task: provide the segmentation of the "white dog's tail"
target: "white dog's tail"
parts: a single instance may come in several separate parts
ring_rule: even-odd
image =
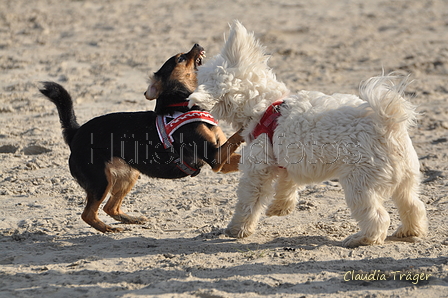
[[[409,76],[405,76],[393,74],[390,74],[371,78],[362,84],[360,88],[360,97],[368,102],[373,111],[376,118],[377,127],[383,135],[388,135],[395,131],[403,130],[403,129],[407,130],[410,126],[415,125],[417,113],[415,111],[415,106],[405,99],[404,94],[404,90],[409,83]]]

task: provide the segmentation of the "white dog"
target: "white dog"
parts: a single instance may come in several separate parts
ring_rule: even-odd
[[[327,95],[313,91],[302,91],[291,95],[283,83],[278,81],[267,63],[264,47],[239,22],[235,22],[221,53],[198,69],[198,88],[189,98],[191,103],[211,111],[214,116],[230,123],[237,129],[241,129],[246,142],[240,167],[242,174],[237,193],[239,198],[234,216],[226,231],[229,236],[246,237],[253,233],[260,216],[272,198],[274,199],[265,213],[269,216],[290,214],[296,207],[298,186],[338,178],[345,192],[346,201],[359,225],[360,231],[344,240],[343,245],[349,247],[384,243],[391,218],[383,205],[383,200],[391,197],[397,206],[402,224],[392,236],[399,237],[424,236],[427,231],[427,220],[424,204],[418,199],[420,175],[418,158],[407,131],[417,118],[413,106],[402,97],[408,79],[393,75],[370,78],[360,89],[360,98],[354,95],[340,94]],[[275,192],[272,182],[276,179]],[[398,85],[393,83],[399,79]]]

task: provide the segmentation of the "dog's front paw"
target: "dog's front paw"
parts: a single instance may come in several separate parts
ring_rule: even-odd
[[[392,237],[400,238],[415,237],[422,237],[426,236],[427,232],[427,231],[426,227],[414,227],[413,229],[409,228],[405,228],[402,226],[401,226],[393,233]]]
[[[239,227],[229,227],[225,230],[225,234],[230,237],[235,238],[244,238],[250,236],[252,233],[253,235],[253,231],[249,231],[249,230],[242,227],[238,228]]]
[[[122,218],[121,222],[125,224],[143,224],[147,222],[148,220],[149,219],[143,216],[136,217],[132,216],[125,216],[127,217],[122,217]]]
[[[294,211],[295,207],[296,206],[290,206],[285,208],[284,206],[280,206],[273,204],[272,205],[271,204],[266,212],[266,215],[270,217],[271,216],[284,216],[288,215]]]
[[[378,238],[375,238],[369,237],[365,235],[360,232],[357,233],[352,235],[343,240],[342,244],[344,247],[353,248],[360,246],[364,246],[376,244],[382,244],[384,243],[384,239],[382,240]]]
[[[143,216],[137,217],[128,215],[123,213],[124,214],[115,215],[111,216],[116,220],[119,221],[124,224],[142,224],[148,221],[148,219],[147,218]]]
[[[108,225],[105,225],[105,230],[101,232],[108,233],[120,233],[124,231],[124,229],[122,228],[116,227],[112,227]]]

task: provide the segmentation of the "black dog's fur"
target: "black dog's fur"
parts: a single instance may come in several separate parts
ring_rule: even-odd
[[[69,162],[70,172],[87,194],[87,203],[82,216],[83,220],[96,229],[102,232],[117,232],[123,230],[105,224],[97,216],[99,206],[110,192],[111,196],[103,210],[115,219],[124,223],[143,223],[147,218],[130,216],[121,211],[120,207],[123,199],[136,182],[140,173],[152,177],[172,179],[188,176],[172,162],[172,152],[166,150],[160,141],[155,124],[157,114],[170,114],[176,111],[185,112],[190,110],[184,103],[196,86],[196,68],[201,61],[203,50],[199,45],[195,45],[189,53],[174,55],[155,73],[150,86],[145,94],[148,99],[155,95],[157,99],[155,112],[150,111],[106,114],[93,119],[81,126],[77,123],[70,94],[61,86],[53,82],[44,82],[41,92],[57,106],[65,142],[69,145],[71,152]],[[173,147],[176,152],[182,152],[183,161],[198,170],[207,162],[215,171],[228,172],[237,170],[240,155],[233,153],[242,141],[238,133],[227,141],[220,128],[203,122],[192,122],[180,127],[173,135]]]

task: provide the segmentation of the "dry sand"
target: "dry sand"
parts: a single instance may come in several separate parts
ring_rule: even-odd
[[[0,5],[0,282],[0,297],[135,297],[146,296],[169,297],[247,297],[264,296],[287,297],[448,297],[448,2],[444,0],[350,1],[317,0],[313,1],[282,0],[201,1],[166,0],[162,1],[125,0],[93,1],[29,0],[1,0]],[[411,135],[420,158],[423,177],[421,199],[426,203],[429,220],[429,236],[418,242],[387,241],[384,245],[348,249],[341,246],[341,240],[357,230],[356,222],[351,218],[339,183],[330,181],[300,190],[300,202],[294,214],[280,218],[262,218],[256,233],[247,239],[237,240],[228,238],[222,233],[230,219],[236,202],[236,190],[239,174],[215,174],[206,166],[198,177],[175,180],[161,180],[142,177],[125,201],[124,208],[131,214],[148,216],[148,224],[128,226],[125,232],[118,234],[100,234],[80,219],[84,203],[84,193],[70,175],[67,163],[69,151],[62,138],[55,107],[37,93],[38,81],[53,80],[65,85],[75,99],[75,108],[80,123],[109,112],[147,110],[154,106],[143,98],[148,76],[174,53],[189,50],[196,41],[206,48],[209,57],[217,53],[223,43],[223,36],[233,19],[238,19],[261,39],[272,56],[269,64],[292,91],[303,89],[356,94],[360,82],[383,71],[403,70],[411,73],[415,81],[407,88],[422,115]],[[399,224],[396,207],[387,199],[386,204],[392,219],[389,236]],[[370,281],[352,280],[351,272],[371,274]],[[100,217],[110,225],[115,222],[101,211]],[[223,124],[226,133],[230,135],[233,130]]]

